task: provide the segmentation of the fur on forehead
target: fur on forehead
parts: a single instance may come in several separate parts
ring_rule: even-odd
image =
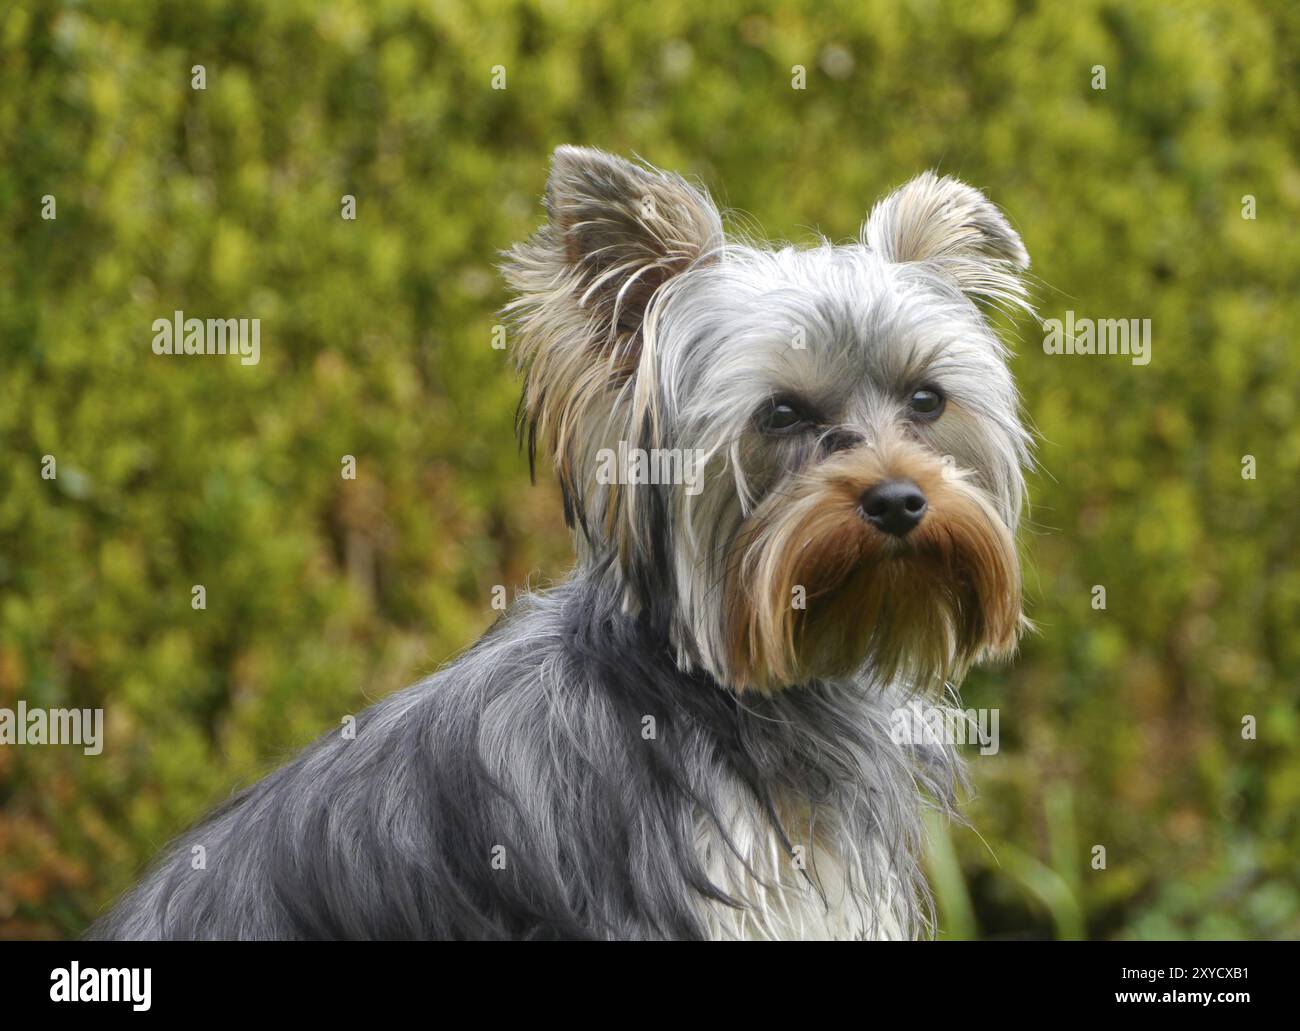
[[[593,484],[590,471],[598,449],[612,446],[704,447],[712,454],[737,442],[723,439],[728,417],[738,430],[762,391],[807,382],[810,391],[853,391],[864,379],[901,380],[913,369],[947,377],[958,395],[964,381],[981,385],[964,399],[1005,433],[1006,450],[1023,454],[1024,435],[1016,418],[1016,397],[1000,344],[974,302],[1029,308],[1021,274],[1029,263],[1021,240],[995,206],[970,186],[925,172],[874,206],[853,246],[771,250],[725,241],[719,212],[704,190],[675,175],[588,148],[560,147],[554,155],[546,192],[547,225],[507,253],[503,271],[518,296],[506,307],[516,324],[515,355],[526,376],[519,421],[532,460],[539,446],[555,465],[564,494],[567,518],[597,550],[613,544],[625,561],[658,529],[643,522],[665,503],[657,491],[643,504],[630,491]],[[801,351],[789,339],[797,324],[807,336]],[[707,440],[689,439],[712,423]]]
[[[727,423],[741,425],[762,402],[778,394],[793,394],[830,422],[861,422],[887,415],[920,385],[941,388],[947,397],[997,424],[1017,453],[1025,441],[1018,417],[1019,398],[1006,362],[1007,350],[974,304],[941,272],[922,264],[891,264],[867,246],[825,246],[775,251],[730,246],[725,261],[673,283],[652,312],[636,391],[641,410],[657,409],[654,421],[684,440],[728,436]]]
[[[675,413],[688,416],[694,406],[716,407],[719,390],[730,386],[749,395],[778,387],[807,390],[807,401],[827,397],[833,406],[870,386],[907,386],[929,376],[959,384],[963,373],[979,380],[980,391],[969,399],[976,405],[1003,386],[1007,393],[996,399],[1015,407],[1014,391],[1004,361],[1008,352],[973,303],[945,274],[923,264],[891,264],[864,245],[835,246],[825,243],[818,248],[771,251],[739,246],[728,247],[724,261],[679,279],[663,291],[648,320],[638,389],[659,394]]]

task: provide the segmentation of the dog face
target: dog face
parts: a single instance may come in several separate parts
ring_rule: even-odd
[[[554,458],[581,556],[620,580],[626,607],[665,627],[683,666],[701,667],[732,688],[768,690],[813,679],[861,674],[925,684],[963,674],[972,661],[1013,648],[1021,623],[1020,578],[1014,540],[1029,447],[1004,349],[974,302],[1026,307],[1020,274],[1029,262],[1019,238],[986,198],[959,182],[923,174],[874,207],[855,245],[773,250],[724,239],[719,214],[707,197],[679,178],[589,150],[563,147],[555,154],[547,195],[549,225],[510,253],[505,272],[518,292],[519,360],[528,373],[521,412],[531,451],[541,445]]]

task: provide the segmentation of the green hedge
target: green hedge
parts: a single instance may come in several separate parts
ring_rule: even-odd
[[[936,835],[935,866],[944,935],[1285,936],[1300,934],[1300,751],[1300,554],[1299,96],[1300,13],[1267,3],[952,2],[692,3],[149,0],[115,3],[16,1],[0,18],[0,706],[104,706],[108,747],[96,758],[72,748],[0,748],[0,936],[74,935],[162,843],[212,804],[341,718],[436,667],[491,622],[491,587],[559,577],[570,559],[553,485],[531,486],[511,432],[517,383],[491,338],[504,292],[493,268],[497,252],[535,227],[549,150],[563,142],[591,143],[700,176],[737,215],[777,238],[850,237],[880,193],[928,166],[966,177],[1004,206],[1030,248],[1043,315],[1152,318],[1153,361],[1044,355],[1038,330],[1024,321],[1016,371],[1041,442],[1026,549],[1035,634],[1014,666],[972,678],[967,703],[1001,708],[1002,753],[975,759],[974,827]],[[261,363],[155,357],[150,325],[178,309],[194,315],[261,318]],[[357,220],[340,218],[342,195],[357,197]],[[1242,740],[1242,715],[1257,717],[1258,739]],[[342,455],[357,457],[357,480],[340,477]],[[1107,587],[1107,609],[1092,609],[1092,585]],[[806,90],[791,89],[792,66],[806,66]],[[1090,868],[1093,846],[1106,846],[1107,869]],[[207,588],[206,610],[190,607],[194,584]],[[57,479],[41,479],[42,456],[56,458]],[[1242,196],[1256,197],[1257,218],[1242,218]]]

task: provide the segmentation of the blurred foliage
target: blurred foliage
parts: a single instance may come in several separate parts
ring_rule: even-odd
[[[435,668],[489,624],[491,587],[560,576],[570,558],[553,485],[531,486],[511,433],[517,383],[491,338],[504,292],[492,266],[497,252],[535,227],[549,150],[563,142],[590,143],[693,174],[775,238],[851,237],[874,198],[927,166],[966,177],[1005,207],[1033,254],[1043,315],[1153,319],[1153,361],[1044,355],[1036,327],[1024,321],[1016,373],[1042,439],[1026,545],[1034,635],[1015,664],[971,679],[966,703],[1002,709],[1000,755],[971,758],[978,793],[967,828],[937,829],[934,863],[943,936],[1294,936],[1300,933],[1300,633],[1300,417],[1300,297],[1300,10],[1293,5],[1019,0],[653,3],[367,0],[143,0],[115,3],[16,1],[0,17],[0,705],[105,706],[107,748],[94,759],[73,748],[0,748],[0,937],[75,935],[163,842],[221,798],[356,709]],[[153,356],[151,322],[178,309],[193,315],[262,319],[262,363]],[[206,585],[207,610],[190,609],[192,584]],[[357,221],[339,217],[343,194],[357,197]],[[792,65],[807,66],[807,89],[791,89]],[[1258,718],[1258,739],[1242,739],[1242,715]],[[45,454],[57,457],[57,480],[40,479]],[[40,218],[42,196],[56,197],[57,220]],[[193,65],[206,66],[207,90],[191,89]],[[359,461],[355,482],[339,475],[346,454]],[[1106,611],[1091,608],[1094,584],[1107,587]],[[1258,479],[1242,479],[1244,454],[1257,458]],[[495,65],[507,69],[507,89],[489,88]],[[1094,65],[1106,66],[1106,90],[1091,89]],[[1091,869],[1093,846],[1106,847],[1106,870]],[[1245,194],[1257,198],[1258,218],[1242,219]]]

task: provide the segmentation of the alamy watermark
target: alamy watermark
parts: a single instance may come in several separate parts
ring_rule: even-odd
[[[85,755],[99,755],[102,751],[103,709],[29,708],[25,701],[20,700],[16,709],[0,708],[0,745],[44,745],[81,745]]]
[[[211,318],[207,319],[185,318],[183,311],[175,310],[172,319],[158,318],[152,324],[153,333],[152,350],[157,355],[238,355],[242,365],[257,365],[260,360],[260,318]]]
[[[1151,361],[1151,319],[1077,319],[1073,310],[1066,310],[1066,320],[1048,319],[1044,321],[1045,333],[1043,347],[1045,354],[1060,355],[1131,355],[1132,365],[1145,366]]]
[[[78,1003],[95,1002],[130,1003],[133,1011],[143,1012],[151,1008],[151,968],[115,968],[83,967],[75,960],[67,967],[56,967],[50,973],[51,985],[49,995],[51,1001]]]
[[[895,709],[891,715],[890,738],[897,744],[917,745],[940,744],[977,744],[981,755],[996,755],[1000,747],[1000,709],[957,709],[945,706],[927,706],[915,704]]]
[[[687,495],[696,496],[702,489],[702,476],[705,459],[705,449],[647,449],[629,447],[626,441],[619,441],[617,449],[603,448],[597,451],[596,481],[602,485],[685,484]]]

